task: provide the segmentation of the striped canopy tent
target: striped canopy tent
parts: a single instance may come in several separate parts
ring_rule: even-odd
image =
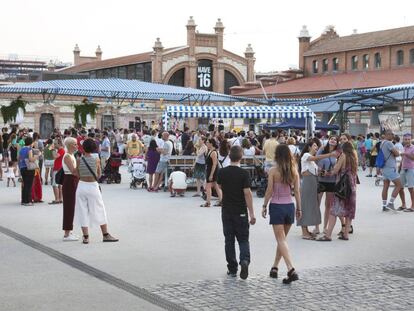
[[[187,101],[190,102],[204,104],[208,102],[251,102],[263,104],[267,104],[266,100],[258,98],[251,98],[239,97],[196,89],[169,85],[145,82],[137,80],[118,79],[113,78],[109,79],[85,79],[63,80],[56,80],[27,83],[18,83],[11,85],[0,86],[0,94],[16,94],[20,95],[27,94],[35,94],[42,95],[45,101],[51,101],[57,96],[75,96],[93,98],[117,99],[134,101],[135,100],[158,100],[162,99],[166,101],[181,102]]]
[[[393,104],[393,103],[403,101],[410,101],[414,99],[414,83],[406,84],[374,88],[362,89],[355,89],[328,96],[317,99],[305,100],[300,103],[302,105],[308,106],[315,112],[336,112],[342,109],[346,111],[362,111],[370,110]]]
[[[398,102],[408,102],[414,100],[414,83],[406,84],[374,88],[360,89],[354,89],[336,94],[316,99],[306,100],[298,105],[310,107],[315,112],[332,112],[338,114],[341,133],[345,130],[345,113],[352,111],[367,111],[379,109],[392,105]]]
[[[164,127],[168,129],[168,122],[171,117],[180,118],[218,118],[222,119],[231,118],[267,119],[280,118],[306,118],[309,122],[309,130],[313,133],[315,120],[315,116],[311,109],[305,106],[227,106],[193,106],[171,105],[167,105],[164,114]]]

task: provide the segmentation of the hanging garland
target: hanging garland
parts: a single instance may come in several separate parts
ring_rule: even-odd
[[[26,110],[25,108],[27,103],[27,102],[23,100],[21,96],[19,96],[19,97],[11,102],[9,106],[3,106],[0,108],[3,119],[5,124],[9,122],[12,124],[12,123],[16,122],[16,118],[20,108],[25,114]]]
[[[93,120],[95,117],[98,106],[98,104],[90,102],[85,98],[80,105],[75,105],[74,108],[74,115],[75,121],[76,123],[80,122],[82,126],[86,126],[87,120],[87,115],[89,114]]]

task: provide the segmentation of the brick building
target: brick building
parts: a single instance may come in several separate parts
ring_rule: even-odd
[[[187,41],[185,45],[179,47],[165,48],[159,38],[154,42],[153,51],[103,60],[100,46],[96,49],[95,56],[81,56],[81,50],[77,44],[73,50],[74,58],[74,65],[54,72],[57,79],[60,75],[86,78],[111,78],[134,79],[151,82],[196,88],[222,93],[230,94],[230,88],[241,85],[254,79],[254,72],[255,54],[250,44],[248,44],[243,57],[224,49],[224,26],[220,18],[216,22],[213,33],[199,33],[194,18],[190,17],[186,25],[187,33]],[[105,107],[99,110],[96,118],[90,125],[98,127],[110,126],[123,127],[129,127],[137,118],[150,124],[151,121],[160,119],[161,115],[160,102],[146,102],[140,108],[128,109],[117,109]],[[73,100],[65,108],[60,105],[53,106],[53,125],[67,124],[71,115]],[[42,115],[41,108],[29,107],[26,119],[31,121],[27,125],[37,130],[42,127]],[[191,125],[195,126],[195,121]]]
[[[270,97],[303,98],[320,97],[352,89],[379,87],[414,82],[414,26],[358,34],[355,30],[350,36],[339,36],[333,26],[328,26],[318,38],[312,40],[307,29],[304,25],[298,37],[299,49],[299,71],[295,71],[296,75],[289,74],[292,70],[275,74],[272,78],[268,77],[265,81],[263,89],[255,84],[246,85],[232,89],[234,94],[243,96],[258,97],[264,96],[264,92]],[[351,121],[355,123],[365,123],[372,128],[378,127],[378,115],[366,112],[352,114]],[[400,112],[404,120],[404,127],[410,130],[414,123],[414,116],[410,106],[406,107],[400,103],[389,109]],[[327,120],[330,116],[326,113],[323,117]]]

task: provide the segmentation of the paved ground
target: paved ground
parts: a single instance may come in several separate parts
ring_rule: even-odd
[[[374,179],[365,178],[361,172],[362,185],[358,188],[355,233],[348,242],[338,240],[328,243],[300,240],[300,228],[294,227],[289,237],[289,243],[296,268],[302,280],[290,286],[282,286],[281,280],[270,280],[267,276],[275,251],[275,241],[267,220],[259,219],[257,224],[251,227],[251,245],[252,261],[249,280],[227,279],[219,208],[199,208],[201,201],[188,196],[184,198],[171,198],[165,193],[149,193],[140,189],[135,191],[128,188],[129,176],[123,175],[122,185],[103,185],[103,193],[108,212],[110,232],[121,239],[117,244],[103,244],[97,227],[91,231],[91,243],[86,246],[78,242],[63,243],[61,228],[62,207],[43,204],[25,208],[18,204],[19,188],[5,188],[5,181],[0,183],[0,310],[67,310],[86,305],[92,310],[150,310],[160,308],[176,310],[180,307],[193,310],[238,310],[271,310],[276,309],[343,310],[345,304],[349,310],[393,310],[397,309],[412,310],[413,279],[384,272],[393,269],[414,268],[413,228],[414,213],[381,213],[380,188],[374,186]],[[45,186],[44,200],[52,200],[51,188]],[[255,208],[258,214],[263,200],[255,198]],[[396,274],[412,276],[408,269]],[[286,270],[282,265],[280,274],[285,274]]]

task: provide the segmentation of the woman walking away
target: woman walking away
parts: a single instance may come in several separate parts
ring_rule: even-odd
[[[156,169],[157,166],[160,159],[160,154],[157,150],[157,145],[156,140],[152,139],[149,144],[149,146],[146,154],[147,168],[147,172],[149,175],[149,184],[148,191],[152,191],[153,190],[155,185],[153,185],[154,180],[154,176]]]
[[[196,157],[194,169],[193,176],[196,180],[196,184],[197,190],[196,194],[193,195],[193,197],[200,197],[201,187],[204,182],[206,178],[206,163],[205,154],[208,152],[207,147],[205,143],[206,139],[203,135],[198,141],[196,145],[197,145]]]
[[[45,180],[44,185],[48,185],[48,182],[49,178],[52,179],[52,173],[54,164],[53,147],[53,140],[49,138],[46,142],[46,145],[44,149],[44,158],[45,174],[44,176]]]
[[[317,186],[318,167],[315,161],[330,157],[335,157],[336,152],[316,156],[318,149],[318,145],[312,141],[306,145],[302,151],[301,162],[302,186],[301,193],[302,211],[302,215],[301,219],[297,221],[297,225],[302,227],[302,238],[308,240],[314,240],[314,235],[308,231],[308,226],[319,226],[321,223],[321,214],[318,201]]]
[[[25,145],[19,152],[19,167],[22,179],[22,187],[21,204],[25,206],[31,206],[33,205],[32,201],[31,194],[35,171],[33,165],[37,158],[33,154],[31,146],[33,141],[31,137],[27,137],[25,140]]]
[[[266,219],[267,211],[267,206],[270,200],[269,213],[271,226],[272,225],[277,244],[276,254],[273,266],[270,271],[270,277],[274,278],[278,278],[278,267],[282,256],[288,269],[287,278],[283,279],[283,284],[288,284],[299,279],[298,275],[293,266],[286,238],[291,227],[294,222],[295,212],[295,207],[292,200],[291,191],[293,187],[296,204],[296,218],[301,219],[301,200],[299,188],[300,180],[295,160],[288,146],[282,144],[277,146],[275,153],[276,166],[270,169],[268,177],[268,184],[262,211],[262,216]]]
[[[208,150],[206,157],[206,203],[201,205],[201,207],[211,207],[212,186],[215,189],[218,197],[218,202],[213,206],[221,206],[222,194],[221,190],[217,184],[218,162],[217,141],[213,138],[209,138],[206,143]]]
[[[76,192],[75,214],[77,222],[80,224],[83,234],[83,244],[89,244],[89,227],[95,225],[99,225],[103,235],[103,242],[117,242],[118,240],[110,235],[107,230],[107,220],[105,208],[99,186],[98,182],[101,172],[100,162],[99,158],[94,157],[90,154],[96,150],[97,146],[94,140],[88,137],[83,144],[84,154],[81,158],[77,160],[77,168],[80,179]]]
[[[63,241],[77,241],[79,238],[72,234],[75,208],[76,191],[79,179],[77,169],[76,170],[77,164],[74,154],[78,149],[77,141],[74,137],[69,137],[65,139],[64,144],[66,148],[66,152],[63,158],[62,166],[64,171],[64,176],[62,189],[63,203],[63,226],[64,234]]]
[[[17,168],[18,160],[18,155],[19,145],[17,142],[17,137],[15,132],[12,132],[9,138],[9,149],[11,162],[13,163],[13,169],[15,176],[18,176]]]
[[[230,151],[230,146],[227,140],[228,139],[223,139],[220,144],[218,155],[219,169],[224,168],[230,165],[230,159],[229,155]]]
[[[354,148],[350,142],[347,142],[342,145],[342,153],[338,160],[338,161],[333,170],[332,174],[336,175],[338,182],[345,173],[350,181],[349,186],[352,193],[344,200],[334,195],[334,199],[332,203],[327,234],[317,240],[319,241],[331,241],[332,232],[336,222],[336,217],[345,217],[345,230],[339,235],[338,239],[345,240],[349,240],[349,233],[352,221],[355,217],[356,203],[356,180],[358,165],[358,158]]]

